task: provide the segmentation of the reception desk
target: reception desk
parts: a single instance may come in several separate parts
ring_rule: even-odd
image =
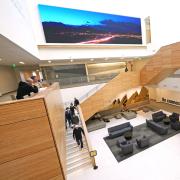
[[[27,99],[5,102],[0,104],[0,179],[5,180],[24,180],[28,179],[45,180],[66,180],[66,161],[65,130],[64,109],[63,104],[60,93],[58,83],[54,83],[54,84],[32,97]]]

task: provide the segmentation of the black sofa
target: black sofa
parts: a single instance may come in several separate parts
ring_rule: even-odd
[[[117,126],[116,126],[108,128],[109,139],[110,138],[114,138],[122,135],[126,132],[128,131],[132,131],[133,130],[133,126],[128,122]]]
[[[165,117],[166,119],[166,114],[165,114],[161,111],[157,112],[152,114],[152,118],[154,122],[159,122],[163,120]]]
[[[179,120],[179,114],[178,113],[174,113],[173,111],[172,115],[169,116],[169,118],[171,121],[172,122],[180,121]]]
[[[168,133],[168,127],[165,127],[151,120],[146,120],[146,124],[148,128],[149,127],[154,131],[161,135],[164,135]]]

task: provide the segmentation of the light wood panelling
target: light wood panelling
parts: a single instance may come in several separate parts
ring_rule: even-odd
[[[149,99],[149,93],[147,88],[146,87],[142,87],[140,92],[138,96],[136,96],[135,101],[136,102],[143,101]]]
[[[179,42],[166,46],[162,47],[155,55],[150,58],[149,59],[148,63],[144,66],[140,73],[141,84],[144,85],[157,83],[169,75],[173,73],[176,69],[180,68],[180,44]]]
[[[139,73],[137,72],[127,72],[125,73],[121,73],[112,80],[102,88],[86,100],[82,103],[81,102],[81,107],[83,114],[85,120],[86,120],[92,116],[92,115],[110,105],[117,95],[118,94],[131,88],[137,87],[139,84]]]
[[[26,102],[26,100],[14,101],[10,103],[4,103],[0,104],[0,125],[3,125],[17,122],[30,119],[41,117],[47,115],[43,99],[39,99],[29,100],[29,98]]]
[[[49,87],[45,90],[30,98],[22,100],[6,102],[0,104],[0,174],[0,179],[5,179],[10,180],[15,179],[19,180],[20,179],[38,179],[40,180],[53,179],[66,180],[66,166],[65,137],[64,113],[62,101],[59,97],[60,95],[60,91],[58,83],[54,83],[53,85]]]
[[[47,117],[41,117],[43,118],[38,118],[30,120],[18,122],[18,123],[2,126],[0,126],[0,134],[1,132],[0,138],[1,136],[0,145],[0,164],[5,163],[3,162],[11,161],[15,159],[29,155],[54,146],[54,144],[49,125]]]
[[[59,85],[58,83],[54,83],[49,89],[50,93],[47,93],[45,97],[45,101],[49,119],[50,120],[50,124],[53,132],[53,136],[55,141],[56,146],[59,159],[60,159],[63,171],[65,177],[66,167],[66,152],[65,133],[65,122],[64,111],[64,107],[62,99],[60,94]]]
[[[137,90],[136,92],[131,95],[131,96],[127,101],[126,105],[128,105],[134,103],[135,99],[138,95],[138,94]]]
[[[7,163],[2,164],[0,167],[0,179],[5,180],[46,180],[50,179],[59,175],[60,176],[59,180],[63,180],[63,178],[59,173],[60,169],[58,160],[55,148],[50,148],[28,156],[11,161]]]

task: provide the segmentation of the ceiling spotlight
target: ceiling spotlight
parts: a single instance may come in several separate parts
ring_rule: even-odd
[[[48,63],[49,63],[53,62],[49,60]]]
[[[92,61],[94,61],[94,59],[89,59]]]
[[[21,64],[26,64],[23,62],[18,62]]]
[[[75,60],[72,59],[69,61],[73,62]]]

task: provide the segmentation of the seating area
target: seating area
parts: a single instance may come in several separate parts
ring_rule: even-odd
[[[137,117],[137,114],[135,112],[131,111],[125,111],[121,113],[124,118],[128,120],[132,119]]]
[[[104,139],[110,148],[112,148],[111,150],[115,156],[118,162],[131,156],[143,150],[172,136],[176,134],[180,131],[180,127],[179,114],[175,113],[173,113],[170,115],[166,115],[163,111],[159,111],[152,114],[152,120],[147,120],[146,118],[146,123],[140,125],[133,128],[133,126],[128,122],[112,127],[108,128],[108,136],[104,138]]]
[[[126,132],[128,131],[132,131],[133,130],[133,126],[128,122],[117,126],[116,126],[109,128],[108,129],[109,138],[114,138],[122,135]]]
[[[88,120],[86,123],[87,128],[88,132],[91,132],[102,128],[106,127],[106,123],[102,120],[96,119],[92,119],[94,120]]]

